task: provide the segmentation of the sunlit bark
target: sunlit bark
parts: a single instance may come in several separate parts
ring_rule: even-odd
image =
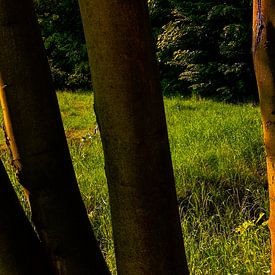
[[[275,0],[254,0],[253,25],[253,54],[255,70],[259,92],[261,112],[262,114],[262,122],[264,133],[264,138],[267,161],[267,169],[269,190],[270,208],[269,226],[271,235],[272,253],[272,274],[275,275]]]
[[[19,181],[29,193],[29,199],[32,210],[32,218],[40,237],[44,244],[58,274],[108,274],[107,268],[92,232],[87,214],[79,192],[64,132],[56,96],[53,87],[48,64],[44,51],[32,0],[0,0],[0,71],[2,80],[1,91],[1,103],[3,110],[7,140],[13,155],[13,162],[18,172]]]
[[[95,108],[103,142],[106,169],[110,198],[114,239],[118,273],[127,275],[136,274],[188,274],[180,223],[167,132],[164,110],[156,61],[152,46],[152,40],[146,0],[117,0],[113,1],[105,0],[80,0],[81,10],[92,72],[93,84],[95,92]]]

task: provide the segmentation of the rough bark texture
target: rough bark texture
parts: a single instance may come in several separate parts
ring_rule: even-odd
[[[168,141],[165,117],[156,60],[152,47],[152,41],[146,0],[80,0],[81,11],[88,48],[95,94],[95,108],[100,129],[104,149],[106,170],[109,189],[114,237],[118,274],[159,274],[188,274],[183,243]]]
[[[1,89],[1,104],[3,108],[6,132],[13,158],[13,162],[17,169],[20,182],[28,191],[32,212],[32,218],[41,239],[45,245],[58,274],[109,274],[107,268],[93,234],[86,211],[79,192],[64,132],[56,96],[53,87],[48,64],[44,51],[32,0],[0,0],[0,71],[2,80]]]
[[[0,162],[0,238],[0,274],[11,275],[23,275],[34,274],[49,275],[53,274],[49,259],[47,259],[46,255],[38,238],[27,218],[22,208],[12,187],[1,161]]]
[[[260,104],[262,116],[262,121],[264,133],[264,139],[267,158],[267,169],[269,189],[270,207],[269,228],[270,228],[272,248],[272,274],[275,275],[275,78],[275,0],[254,0],[253,27],[253,54],[255,70],[258,86],[260,100]]]

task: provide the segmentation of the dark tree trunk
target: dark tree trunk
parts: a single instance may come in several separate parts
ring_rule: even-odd
[[[58,274],[109,274],[108,270],[94,237],[90,224],[77,184],[64,132],[57,100],[53,87],[49,69],[41,38],[32,0],[0,0],[0,71],[3,84],[1,90],[1,102],[3,109],[6,134],[13,157],[13,162],[17,169],[20,183],[27,189],[32,210],[32,218],[40,237],[44,244]]]
[[[0,160],[0,241],[0,274],[11,275],[27,275],[32,274],[51,275],[53,274],[53,270],[38,238],[26,216],[14,191],[4,168]]]
[[[113,231],[118,273],[127,275],[136,274],[161,274],[165,275],[188,274],[180,223],[171,159],[170,155],[164,109],[155,55],[152,46],[152,40],[147,5],[145,0],[117,0],[113,1],[105,0],[79,0],[92,72],[93,85],[95,92],[95,108],[102,138],[110,197]]]

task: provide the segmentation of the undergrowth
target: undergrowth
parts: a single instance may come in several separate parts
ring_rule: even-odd
[[[270,251],[269,236],[267,224],[268,212],[268,200],[264,153],[259,108],[249,104],[243,105],[233,105],[213,102],[208,100],[197,101],[193,100],[184,100],[179,97],[165,99],[166,112],[179,207],[182,227],[189,267],[191,274],[259,274],[270,273]],[[104,162],[100,136],[96,126],[95,116],[93,110],[93,94],[81,92],[76,93],[66,92],[59,92],[58,97],[66,134],[74,166],[82,196],[87,208],[88,214],[105,257],[113,274],[116,274],[107,185],[104,170]],[[12,181],[18,190],[14,173],[9,165],[9,156],[3,144],[1,150],[1,155]],[[24,197],[20,192],[20,200],[24,202]]]

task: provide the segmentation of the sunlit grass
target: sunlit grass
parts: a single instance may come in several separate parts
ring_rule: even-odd
[[[179,97],[165,99],[166,110],[170,141],[182,226],[189,266],[191,274],[264,274],[269,271],[270,251],[268,229],[265,222],[268,215],[267,187],[265,171],[265,165],[259,109],[249,104],[240,106],[206,101],[183,100]],[[58,92],[58,97],[66,134],[81,193],[96,235],[111,270],[115,274],[115,262],[111,226],[107,185],[104,170],[104,161],[99,131],[95,131],[96,127],[96,121],[93,109],[93,95],[89,93]],[[8,164],[8,152],[2,148],[1,153],[13,182],[15,182],[14,173]]]
[[[259,108],[256,108],[252,105],[232,105],[207,101],[185,101],[178,97],[165,100],[166,110],[177,191],[187,252],[189,260],[189,267],[193,274],[263,274],[269,271],[270,249],[267,224],[261,225],[267,218],[268,214],[267,187],[265,171],[265,164]],[[255,221],[262,214],[261,219],[241,234],[235,230],[248,221]]]

